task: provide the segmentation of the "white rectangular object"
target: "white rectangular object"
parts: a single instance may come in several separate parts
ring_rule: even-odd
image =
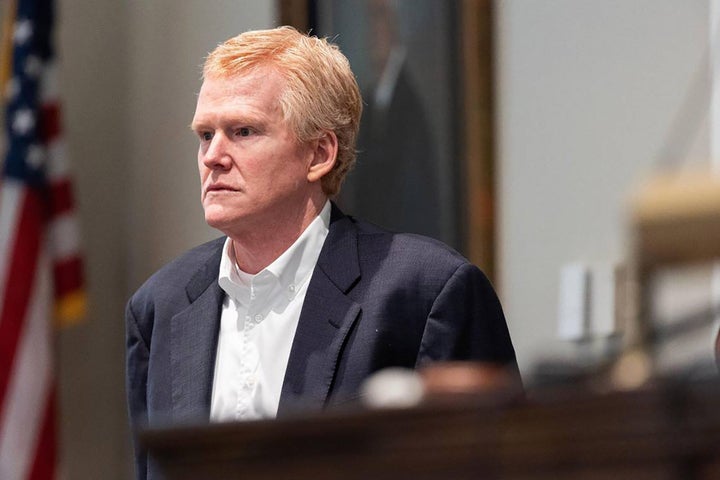
[[[589,317],[589,270],[586,264],[579,263],[572,263],[564,266],[560,273],[558,319],[558,335],[560,339],[570,341],[577,341],[588,337]]]

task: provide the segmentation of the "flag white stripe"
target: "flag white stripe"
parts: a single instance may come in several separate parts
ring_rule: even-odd
[[[50,103],[59,99],[59,92],[58,69],[54,60],[50,60],[44,64],[43,76],[42,81],[40,84],[40,97],[43,103]]]
[[[74,211],[71,211],[54,218],[49,225],[49,237],[51,241],[53,257],[56,261],[79,255],[79,248],[80,242],[78,221]]]
[[[47,153],[48,157],[46,174],[49,180],[54,181],[62,179],[68,179],[70,172],[66,151],[66,143],[63,137],[58,137],[56,140],[51,142],[47,147]]]
[[[0,183],[0,267],[0,306],[0,312],[2,312],[4,301],[4,295],[6,282],[12,258],[11,253],[12,241],[17,231],[16,224],[22,196],[24,192],[23,184],[11,179],[5,178]]]
[[[23,328],[5,400],[5,409],[0,420],[0,477],[4,480],[25,480],[32,464],[41,429],[52,379],[51,360],[50,321],[52,309],[51,301],[52,295],[49,259],[44,253],[39,259],[24,330]]]

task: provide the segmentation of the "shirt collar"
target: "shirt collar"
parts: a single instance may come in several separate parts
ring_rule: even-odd
[[[228,295],[246,305],[250,297],[251,286],[256,279],[264,279],[270,276],[275,278],[290,300],[309,278],[316,265],[323,244],[328,234],[331,214],[331,202],[328,200],[319,214],[308,226],[294,243],[273,262],[255,275],[247,274],[238,268],[234,256],[231,239],[227,238],[224,245],[221,260],[218,280],[220,286]]]

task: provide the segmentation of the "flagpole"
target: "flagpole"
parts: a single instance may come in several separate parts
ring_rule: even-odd
[[[2,20],[2,36],[0,40],[0,95],[4,98],[6,94],[8,81],[9,82],[12,63],[12,44],[13,28],[16,10],[16,0],[6,0]],[[0,135],[0,170],[2,170],[5,159],[6,135],[4,133]],[[0,125],[5,125],[5,110],[3,107],[0,111]]]

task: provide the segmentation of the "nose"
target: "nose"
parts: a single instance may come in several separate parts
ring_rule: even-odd
[[[229,154],[227,147],[227,140],[223,133],[220,132],[215,134],[210,142],[200,149],[200,153],[203,164],[210,169],[229,169],[231,164],[231,157]]]

